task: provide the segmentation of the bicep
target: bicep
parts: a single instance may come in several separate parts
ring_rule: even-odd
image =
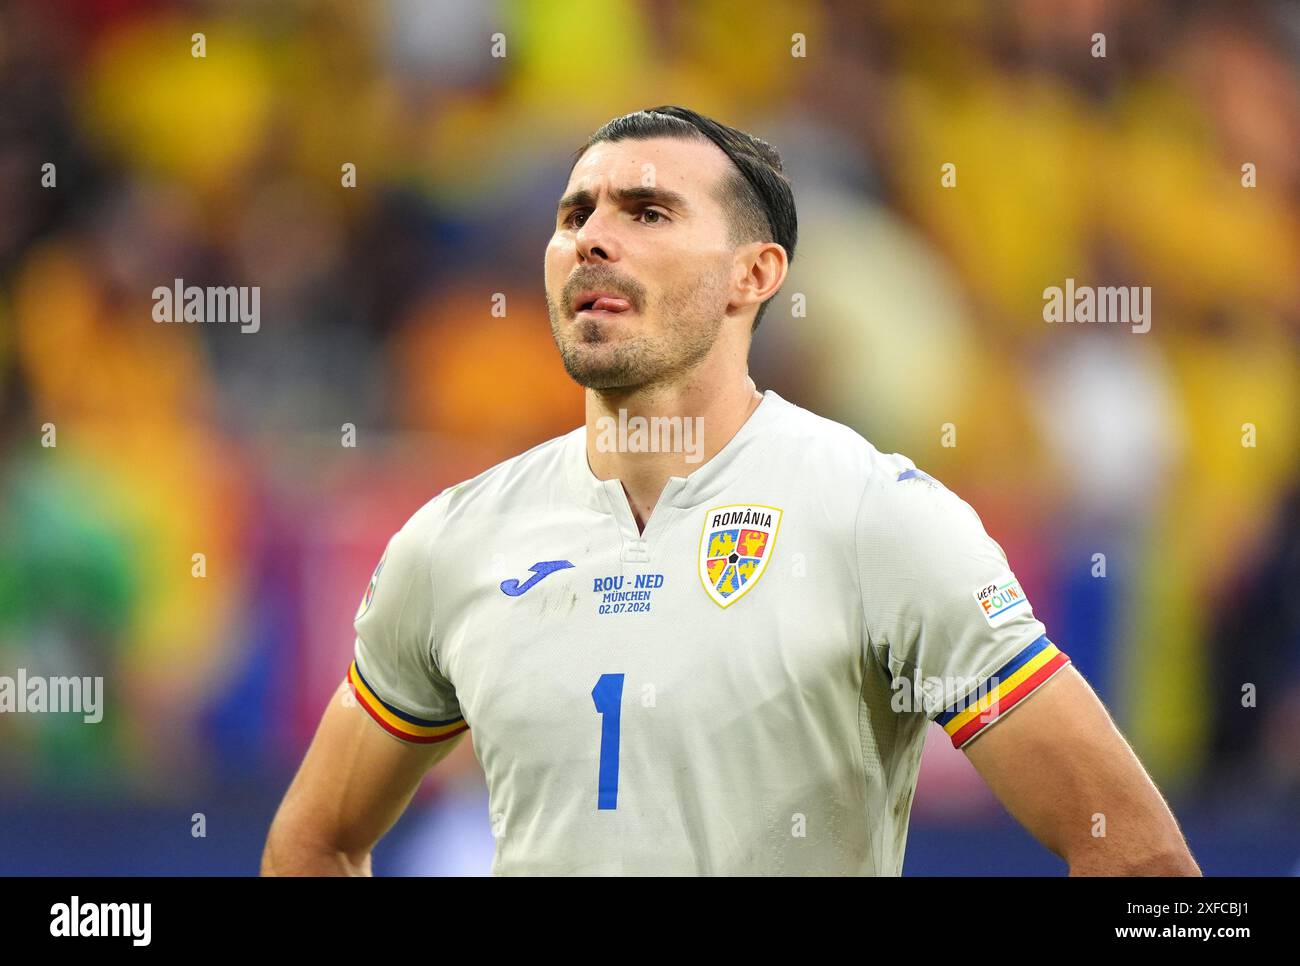
[[[304,759],[275,818],[272,837],[289,846],[341,852],[353,857],[363,857],[397,820],[408,805],[426,772],[458,745],[464,731],[437,743],[421,744],[404,741],[383,730],[358,703],[345,681],[331,698]]]
[[[1045,846],[1082,869],[1102,855],[1120,856],[1137,868],[1149,857],[1157,859],[1184,848],[1173,814],[1093,690],[1072,665],[1067,665],[963,749],[978,772],[1010,813]]]

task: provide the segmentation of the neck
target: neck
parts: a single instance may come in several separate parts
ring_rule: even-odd
[[[643,530],[670,476],[685,477],[716,455],[735,435],[763,399],[751,378],[743,371],[725,381],[703,380],[694,372],[679,384],[646,386],[625,390],[589,390],[585,391],[587,459],[595,476],[600,480],[620,479],[637,524]]]

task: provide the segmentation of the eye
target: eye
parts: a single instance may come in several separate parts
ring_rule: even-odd
[[[657,208],[646,207],[641,209],[639,213],[640,217],[653,216],[653,220],[646,220],[645,223],[653,225],[671,221],[665,212]],[[582,208],[576,208],[566,217],[562,223],[564,227],[577,229],[582,227],[582,222],[575,220],[581,217],[585,219],[590,209]]]

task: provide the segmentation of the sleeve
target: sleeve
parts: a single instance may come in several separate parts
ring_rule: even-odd
[[[894,693],[893,706],[896,711],[921,711],[944,728],[957,749],[965,746],[1059,671],[1070,660],[1047,636],[1045,627],[1037,618],[1001,547],[987,533],[974,508],[939,483],[910,465],[898,473],[869,481],[859,510],[857,528],[859,576],[869,645],[886,667]]]
[[[413,519],[391,538],[362,599],[354,624],[356,632],[354,656],[347,678],[359,703],[380,726],[403,741],[422,744],[444,741],[468,729],[451,682],[440,671],[435,660],[434,605],[429,549]]]

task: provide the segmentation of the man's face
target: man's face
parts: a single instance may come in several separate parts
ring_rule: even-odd
[[[730,161],[713,143],[656,138],[600,143],[590,147],[575,166],[557,210],[556,228],[545,254],[545,286],[552,331],[568,374],[581,385],[596,389],[628,389],[669,382],[692,369],[713,348],[729,303],[733,249],[727,245],[727,226],[722,208],[713,197],[713,188],[729,171]],[[592,305],[592,295],[604,292],[615,298]]]

